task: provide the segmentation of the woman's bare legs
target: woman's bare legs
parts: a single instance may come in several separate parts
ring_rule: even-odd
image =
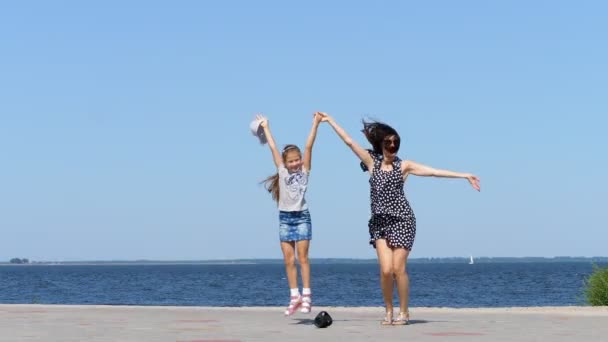
[[[399,318],[409,319],[408,307],[409,303],[409,277],[406,269],[407,263],[407,259],[409,255],[410,251],[403,248],[396,248],[392,250],[393,259],[392,260],[393,266],[392,271],[395,277],[399,299],[400,307],[400,314],[402,314],[406,317],[401,317]]]
[[[390,324],[392,320],[393,304],[393,291],[394,287],[393,266],[393,252],[384,239],[379,239],[375,241],[380,271],[380,283],[385,304],[386,310],[386,319],[384,323]]]

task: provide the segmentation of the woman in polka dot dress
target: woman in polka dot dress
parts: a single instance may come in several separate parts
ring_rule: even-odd
[[[405,196],[403,186],[408,175],[459,178],[467,179],[474,189],[480,191],[479,178],[471,174],[436,169],[408,160],[401,161],[397,156],[400,145],[400,138],[396,130],[385,124],[378,122],[363,122],[363,132],[373,149],[368,151],[360,146],[326,113],[318,113],[324,122],[328,122],[335,131],[360,159],[362,168],[370,174],[371,217],[369,221],[370,244],[376,249],[380,268],[380,283],[386,307],[386,315],[382,325],[403,325],[408,323],[409,317],[408,307],[409,287],[409,279],[406,270],[406,262],[414,242],[416,230],[416,218]],[[393,290],[396,282],[400,305],[399,315],[393,320]]]

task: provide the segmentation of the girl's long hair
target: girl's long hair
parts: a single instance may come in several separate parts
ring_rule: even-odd
[[[278,203],[280,198],[279,183],[279,176],[278,172],[271,176],[270,176],[261,182],[264,186],[267,191],[271,194],[273,200]],[[282,158],[284,163],[288,151],[296,151],[299,153],[301,153],[300,149],[296,145],[288,144],[283,148],[282,153]]]
[[[379,154],[383,154],[383,145],[384,139],[388,136],[394,136],[400,140],[399,134],[395,129],[385,123],[374,121],[367,122],[362,119],[363,127],[362,131],[366,138],[372,146],[374,152]]]

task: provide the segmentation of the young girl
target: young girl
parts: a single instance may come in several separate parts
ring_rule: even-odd
[[[264,181],[267,190],[271,193],[272,197],[278,204],[280,225],[279,234],[290,291],[290,302],[285,312],[287,316],[291,315],[299,308],[301,313],[309,313],[311,309],[310,268],[308,257],[309,246],[312,234],[311,218],[305,198],[311,166],[311,153],[321,119],[320,115],[315,114],[311,131],[307,139],[303,157],[299,148],[295,145],[287,145],[279,152],[270,131],[268,120],[259,114],[257,118],[262,126],[278,172]],[[299,292],[297,278],[297,269],[295,263],[296,250],[298,260],[300,265],[303,287],[302,296]]]
[[[366,150],[361,147],[326,113],[318,113],[324,122],[328,122],[334,130],[359,158],[363,169],[369,172],[370,178],[371,217],[369,223],[370,244],[376,248],[380,269],[380,283],[386,307],[386,315],[382,325],[403,325],[409,322],[408,300],[409,294],[409,279],[406,270],[406,262],[413,245],[416,231],[416,218],[405,196],[403,186],[408,175],[460,178],[466,178],[476,190],[480,191],[479,178],[470,174],[435,169],[409,160],[403,161],[396,156],[400,146],[400,137],[396,130],[385,124],[377,122],[363,122],[363,133],[374,149]],[[397,286],[400,308],[399,316],[393,320],[393,291],[395,281]]]

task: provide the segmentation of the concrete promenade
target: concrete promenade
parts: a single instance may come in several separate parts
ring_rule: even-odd
[[[383,316],[383,308],[365,308],[313,307],[313,313],[307,315],[298,313],[291,317],[282,316],[283,308],[267,307],[225,308],[197,307],[172,307],[56,305],[37,305],[5,304],[0,306],[0,341],[139,341],[204,342],[269,341],[349,341],[455,341],[575,341],[579,342],[608,341],[608,307],[554,307],[520,308],[464,309],[440,308],[411,308],[411,324],[407,326],[381,326],[379,322]],[[333,325],[325,329],[318,329],[312,324],[314,316],[321,310],[327,310],[334,320]]]

